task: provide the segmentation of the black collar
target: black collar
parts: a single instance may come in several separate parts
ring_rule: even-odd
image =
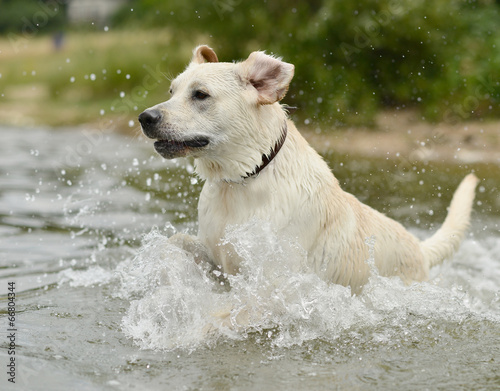
[[[287,134],[287,124],[285,119],[282,129],[281,135],[274,146],[271,151],[268,155],[264,154],[262,156],[262,164],[256,167],[253,172],[247,174],[246,176],[242,177],[242,179],[245,179],[256,176],[274,159],[282,147],[285,141]]]

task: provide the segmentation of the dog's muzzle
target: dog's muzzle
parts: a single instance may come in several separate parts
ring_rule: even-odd
[[[154,139],[158,139],[160,136],[159,126],[162,120],[162,115],[160,111],[155,109],[148,109],[141,113],[138,118],[144,133],[148,137]]]
[[[162,156],[167,159],[170,159],[187,156],[192,154],[194,150],[200,149],[208,145],[210,141],[207,137],[199,136],[198,137],[182,138],[174,137],[173,132],[169,132],[162,124],[162,116],[161,112],[155,109],[148,109],[141,113],[138,118],[144,133],[147,137],[158,140],[154,144],[155,150]]]

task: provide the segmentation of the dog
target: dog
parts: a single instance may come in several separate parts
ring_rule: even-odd
[[[209,46],[202,45],[194,48],[192,60],[185,70],[172,81],[169,100],[147,109],[139,115],[140,126],[147,137],[156,140],[153,147],[163,158],[194,157],[196,172],[205,182],[199,198],[199,231],[196,237],[185,234],[173,235],[172,242],[193,254],[197,262],[207,261],[229,274],[237,273],[241,260],[230,244],[223,240],[226,228],[256,219],[268,222],[276,232],[296,240],[307,253],[307,267],[326,281],[350,287],[354,294],[360,292],[370,277],[371,269],[367,262],[372,253],[376,267],[381,276],[398,276],[407,284],[428,279],[430,269],[452,255],[458,248],[468,226],[478,178],[473,174],[467,175],[454,194],[447,217],[439,230],[427,240],[420,241],[400,224],[359,201],[352,195],[343,191],[327,164],[302,136],[288,117],[287,107],[280,104],[294,75],[293,65],[259,51],[251,53],[246,60],[236,63],[220,63],[216,54]],[[372,250],[365,241],[370,237],[376,238]]]

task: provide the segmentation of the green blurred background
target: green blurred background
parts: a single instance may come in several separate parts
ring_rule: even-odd
[[[411,110],[427,121],[459,122],[474,119],[499,118],[500,111],[500,0],[321,0],[299,1],[188,0],[176,1],[154,0],[134,1],[106,0],[0,0],[0,123],[70,125],[95,122],[100,118],[113,118],[125,126],[145,108],[168,98],[169,78],[181,71],[189,61],[193,47],[205,42],[215,49],[221,61],[242,60],[253,50],[264,50],[296,65],[295,77],[284,103],[299,107],[299,120],[318,122],[325,130],[348,126],[373,126],[377,112],[384,110]]]

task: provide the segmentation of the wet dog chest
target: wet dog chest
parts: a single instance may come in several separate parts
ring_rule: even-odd
[[[204,220],[208,222],[213,226],[243,223],[253,217],[262,217],[262,210],[269,214],[269,208],[272,208],[272,204],[271,195],[263,189],[254,186],[241,184],[226,184],[222,186],[217,186],[206,184],[200,196],[199,207],[198,206],[200,223]]]

